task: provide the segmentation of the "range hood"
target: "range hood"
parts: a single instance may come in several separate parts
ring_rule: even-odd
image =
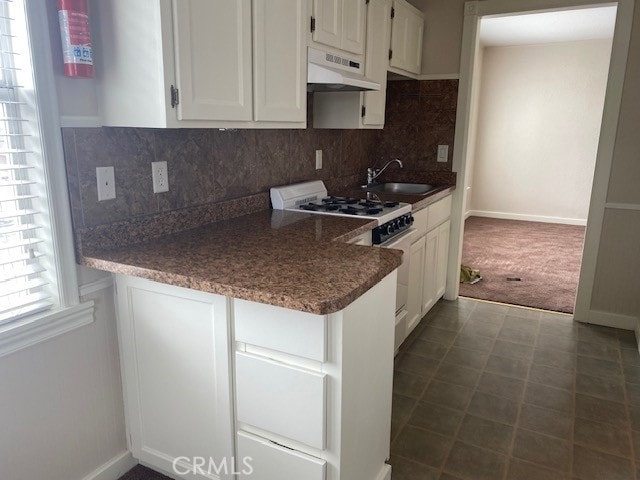
[[[369,79],[363,75],[364,68],[361,62],[327,52],[308,47],[308,79],[307,91],[320,91],[324,92],[335,91],[339,92],[350,91],[380,90],[380,84]]]

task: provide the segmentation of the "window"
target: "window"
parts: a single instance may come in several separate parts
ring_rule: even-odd
[[[56,99],[51,62],[45,2],[28,0],[0,0],[0,355],[35,342],[38,338],[48,338],[53,331],[69,329],[64,321],[80,311],[85,313],[92,308],[91,304],[79,306],[66,185]],[[32,339],[24,333],[38,331]],[[20,339],[19,346],[11,339],[17,335]],[[80,318],[75,315],[76,324]]]
[[[0,2],[0,262],[0,324],[48,309],[52,306],[53,293],[50,288],[52,272],[47,271],[47,256],[51,254],[46,228],[50,221],[47,214],[46,193],[39,170],[43,168],[42,149],[37,146],[38,132],[37,123],[33,117],[33,102],[29,98],[29,91],[34,91],[26,38],[18,25],[19,19],[17,2]]]

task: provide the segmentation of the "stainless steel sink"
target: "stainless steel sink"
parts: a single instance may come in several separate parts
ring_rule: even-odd
[[[404,183],[388,182],[390,183],[383,183],[370,186],[365,188],[367,191],[374,192],[410,195],[423,195],[437,188],[438,186],[426,184]]]

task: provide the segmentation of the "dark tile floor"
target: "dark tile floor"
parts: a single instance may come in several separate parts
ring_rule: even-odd
[[[392,428],[392,449],[393,480],[465,479],[470,480],[554,480],[559,479],[606,480],[639,479],[640,453],[640,360],[633,332],[574,323],[569,316],[463,299],[456,302],[440,302],[426,317],[402,346],[395,365]]]
[[[640,479],[640,360],[633,332],[574,323],[569,316],[463,299],[456,302],[439,302],[402,346],[395,364],[391,448],[394,480],[613,480]],[[164,480],[168,478],[138,465],[120,480]]]
[[[141,465],[138,465],[119,478],[119,480],[171,480],[170,478],[155,471]]]

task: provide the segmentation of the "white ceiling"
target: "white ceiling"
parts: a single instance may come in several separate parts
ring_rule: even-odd
[[[575,10],[555,11],[498,17],[487,17],[481,19],[480,34],[480,41],[483,46],[507,46],[540,44],[582,40],[612,38],[614,30],[617,6],[605,6],[607,7],[587,8]]]

